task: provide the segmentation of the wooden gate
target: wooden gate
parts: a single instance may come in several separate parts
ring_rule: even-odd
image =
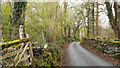
[[[33,55],[32,48],[29,38],[24,38],[26,39],[21,39],[13,41],[0,44],[0,46],[4,47],[3,48],[2,51],[0,51],[2,54],[2,58],[1,59],[4,63],[6,61],[5,65],[8,66],[20,66],[18,65],[22,66],[20,65],[24,66],[28,66],[31,65],[33,59]],[[26,42],[25,46],[23,43],[25,43]],[[24,53],[27,52],[27,54]]]
[[[2,47],[2,50],[0,52],[2,54],[2,58],[0,58],[0,60],[4,61],[3,62],[3,65],[8,66],[28,66],[32,64],[33,58],[33,53],[32,48],[28,34],[26,34],[26,37],[28,38],[24,38],[23,35],[23,27],[24,26],[20,25],[19,33],[20,37],[20,39],[9,42],[7,42],[0,44],[0,47]]]

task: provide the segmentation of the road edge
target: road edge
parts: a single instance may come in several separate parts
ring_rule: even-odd
[[[68,46],[73,42],[68,42],[70,43],[66,43],[63,47],[61,52],[60,63],[59,61],[58,66],[69,66],[70,65],[69,61],[68,52],[67,53]]]
[[[85,45],[81,43],[79,44],[84,48],[97,56],[101,57],[101,58],[114,65],[114,66],[118,66],[118,64],[119,60],[112,57],[108,54],[103,53],[99,52],[92,48],[87,46],[88,45]]]

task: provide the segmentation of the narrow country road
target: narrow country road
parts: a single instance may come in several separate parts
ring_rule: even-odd
[[[74,42],[70,44],[68,48],[68,54],[70,62],[70,66],[113,66],[113,65],[107,62],[101,58],[88,51],[81,46],[80,47],[80,42]]]

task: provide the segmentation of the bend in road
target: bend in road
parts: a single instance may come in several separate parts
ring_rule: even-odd
[[[88,51],[81,46],[80,47],[80,42],[74,42],[70,44],[68,48],[68,54],[70,62],[70,65],[73,66],[113,66],[113,65],[107,62],[101,58]]]

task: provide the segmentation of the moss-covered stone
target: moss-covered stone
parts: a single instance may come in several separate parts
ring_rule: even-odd
[[[95,38],[89,37],[91,38],[83,38],[82,43],[84,43],[86,45],[91,47],[92,48],[98,50],[96,51],[100,51],[100,52],[109,54],[118,58],[118,55],[115,54],[119,53],[119,48],[117,47],[120,47],[120,43],[119,39],[116,40],[104,38],[97,37]]]

